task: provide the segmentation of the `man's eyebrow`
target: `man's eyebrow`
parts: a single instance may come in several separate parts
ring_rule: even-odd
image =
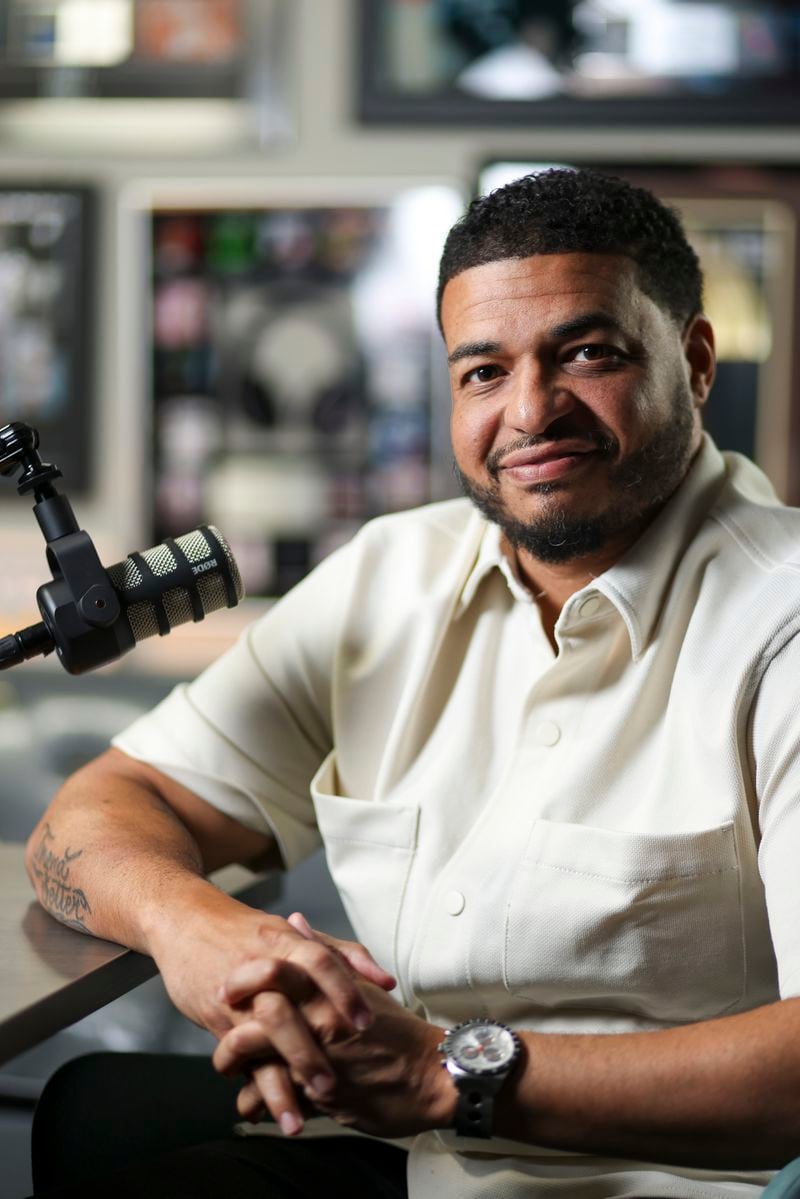
[[[555,339],[566,339],[596,330],[607,330],[620,331],[621,327],[618,321],[606,311],[596,311],[579,316],[550,328],[549,335]]]
[[[467,358],[498,354],[502,352],[501,343],[486,340],[463,343],[455,348],[448,356],[447,360],[450,365]]]
[[[556,340],[563,340],[597,330],[622,331],[618,320],[606,311],[600,310],[581,315],[551,327],[548,331],[549,336]],[[448,356],[448,364],[452,365],[464,359],[489,355],[501,354],[503,350],[501,343],[489,340],[461,343]]]

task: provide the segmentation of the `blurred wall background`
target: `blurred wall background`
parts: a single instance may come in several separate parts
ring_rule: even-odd
[[[198,457],[209,441],[234,453],[260,423],[280,454],[287,450],[275,436],[275,413],[263,409],[303,403],[302,369],[311,377],[330,368],[331,346],[313,342],[314,354],[296,351],[319,314],[293,307],[297,322],[261,347],[262,373],[273,369],[282,382],[268,398],[252,393],[242,401],[254,418],[242,428],[225,427],[201,405],[171,413],[157,427],[159,402],[169,393],[191,394],[208,391],[207,381],[170,377],[170,363],[160,380],[153,347],[154,322],[163,344],[189,345],[193,334],[180,326],[204,320],[202,295],[162,289],[160,307],[153,311],[158,289],[154,281],[152,214],[205,213],[208,219],[237,211],[354,208],[372,209],[377,224],[406,199],[406,246],[416,247],[416,260],[404,274],[399,268],[410,253],[386,257],[383,274],[361,287],[362,308],[383,313],[387,331],[397,321],[415,322],[407,309],[415,305],[424,318],[442,231],[479,184],[482,170],[491,160],[522,164],[589,162],[627,171],[678,197],[693,191],[693,218],[720,251],[720,225],[737,226],[746,242],[738,261],[769,257],[769,287],[786,323],[794,300],[794,213],[781,192],[793,192],[800,144],[795,126],[788,122],[791,105],[778,97],[771,109],[783,118],[753,126],[714,118],[715,124],[700,123],[718,80],[707,61],[695,67],[703,86],[677,107],[642,92],[645,104],[654,102],[650,124],[626,125],[624,108],[605,126],[583,114],[552,117],[537,124],[537,107],[508,101],[497,118],[484,97],[487,54],[472,51],[484,74],[461,87],[467,115],[425,102],[425,89],[437,64],[430,52],[430,5],[414,0],[359,5],[353,0],[263,0],[248,7],[253,56],[244,73],[249,100],[228,100],[82,98],[81,91],[92,90],[91,72],[64,65],[31,100],[6,99],[0,106],[0,187],[22,184],[90,189],[90,217],[84,231],[89,250],[80,297],[87,361],[83,395],[69,396],[78,420],[90,402],[87,454],[90,487],[73,499],[81,520],[94,536],[106,563],[153,542],[154,535],[191,528],[192,504],[170,494],[166,479],[166,514],[155,512],[158,469],[181,471],[168,461],[176,443]],[[214,473],[212,515],[228,516],[225,533],[240,544],[257,593],[283,589],[274,565],[254,562],[253,537],[239,535],[249,509],[269,507],[293,482],[277,477],[274,488],[258,489],[259,471],[248,472],[240,454],[233,471]],[[426,498],[424,485],[415,484],[410,472],[378,487],[378,498],[353,496],[353,474],[359,466],[357,454],[351,453],[351,473],[343,469],[334,503],[341,515],[338,528],[310,548],[290,544],[297,529],[287,531],[288,548],[280,579],[288,581],[374,508],[398,506]],[[763,427],[761,452],[785,495],[798,496],[787,453],[792,365],[786,336],[776,339],[755,298],[745,295],[743,305],[750,303],[749,341],[760,341],[750,358],[769,358],[763,347],[778,353],[780,378],[768,379],[782,444],[767,448]],[[5,536],[19,563],[14,581],[0,593],[0,622],[10,626],[24,602],[22,593],[37,580],[38,551],[30,514],[7,483],[0,504]],[[441,364],[433,338],[428,378],[421,381],[433,409],[431,495],[447,494],[450,486],[442,422]],[[389,60],[383,75],[394,71],[398,90],[408,87],[405,121],[402,104],[385,104],[384,124],[365,123],[358,118],[360,78],[380,74],[380,55]],[[674,58],[685,58],[701,30],[685,23],[692,10],[713,11],[714,5],[664,4],[654,6],[663,42],[672,30]],[[392,59],[376,33],[366,49],[357,21],[362,7],[373,24],[381,8],[390,10],[403,54]],[[499,2],[495,5],[440,4],[455,29],[465,13],[482,33],[481,16],[493,9],[520,22],[527,6]],[[288,501],[301,525],[305,506],[312,520],[322,501],[307,481]],[[352,332],[332,312],[324,314],[330,339],[345,355]],[[218,271],[225,272],[222,255],[236,256],[237,230],[231,227],[217,238]],[[246,323],[253,290],[244,289],[222,321]],[[333,395],[316,431],[325,435],[341,416]],[[539,101],[547,85],[536,77],[515,85]],[[413,429],[390,426],[374,435],[413,440]],[[698,211],[701,198],[728,201],[732,208]],[[493,76],[501,81],[517,78],[505,60]],[[679,13],[677,32],[662,16],[665,8]],[[67,472],[79,452],[73,445],[61,467]],[[286,228],[266,233],[273,241],[293,236]],[[162,218],[162,242],[169,252],[169,229]],[[754,234],[771,242],[766,249],[753,246]],[[90,13],[93,0],[59,0],[83,6]],[[349,231],[350,239],[369,238],[370,231]],[[613,44],[614,24],[607,22],[606,42]],[[67,95],[41,98],[45,88]],[[286,350],[286,369],[273,363]],[[377,354],[387,352],[379,329]],[[549,6],[555,10],[573,11],[576,5]],[[56,444],[42,446],[55,458]],[[253,381],[238,379],[239,392]],[[194,431],[195,445],[185,433],[187,426]],[[380,113],[380,94],[371,109]],[[357,403],[349,414],[357,424]],[[13,0],[2,6],[13,14]],[[416,209],[407,199],[419,196]]]
[[[114,731],[218,653],[251,617],[371,514],[451,494],[445,372],[431,311],[436,262],[444,232],[472,194],[538,165],[590,163],[629,175],[679,204],[708,271],[708,303],[723,343],[723,364],[710,421],[723,444],[755,455],[786,499],[799,501],[796,220],[800,209],[797,55],[798,16],[793,5],[590,2],[575,4],[410,0],[242,0],[241,7],[218,0],[138,0],[150,30],[143,62],[103,75],[123,41],[128,0],[0,0],[0,423],[21,419],[43,428],[42,453],[63,467],[66,491],[106,565],[208,519],[219,521],[247,576],[251,598],[240,608],[143,644],[119,664],[76,680],[51,661],[29,663],[0,677],[0,838],[21,842],[65,774],[102,748]],[[173,1018],[157,981],[0,1071],[0,1199],[25,1195],[30,1104],[55,1064],[96,1046],[197,1049],[196,1034]],[[36,618],[34,590],[47,576],[40,530],[12,480],[0,479],[4,568],[0,575],[0,636]],[[347,928],[321,860],[314,859],[282,897],[336,932]],[[224,57],[233,7],[244,25],[246,54]],[[168,11],[195,39],[166,53]],[[53,67],[55,22],[60,6],[62,61]],[[217,30],[204,50],[198,12]],[[434,49],[444,20],[449,37]]]

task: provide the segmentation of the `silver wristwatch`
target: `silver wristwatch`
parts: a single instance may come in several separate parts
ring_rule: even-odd
[[[448,1070],[458,1091],[455,1125],[457,1135],[487,1138],[493,1136],[494,1100],[520,1058],[521,1046],[518,1036],[505,1025],[485,1018],[474,1018],[460,1023],[448,1031],[438,1048],[444,1056],[442,1066]]]

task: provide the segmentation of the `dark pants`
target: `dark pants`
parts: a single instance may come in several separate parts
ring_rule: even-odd
[[[363,1195],[375,1199],[406,1199],[406,1152],[367,1138],[345,1137],[292,1140],[281,1136],[242,1138],[230,1134],[236,1120],[235,1099],[239,1084],[218,1077],[205,1057],[105,1053],[79,1058],[58,1070],[43,1092],[35,1114],[32,1141],[35,1195],[114,1199],[320,1199],[352,1199]]]

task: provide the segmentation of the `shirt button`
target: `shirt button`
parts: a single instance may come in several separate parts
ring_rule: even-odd
[[[561,735],[561,731],[558,725],[551,721],[544,721],[537,725],[534,731],[534,735],[536,743],[542,746],[553,747],[559,740]]]
[[[447,893],[445,900],[445,907],[448,913],[452,916],[458,916],[463,912],[465,905],[465,897],[460,891],[454,890]]]
[[[579,610],[580,616],[588,618],[596,614],[600,607],[601,601],[597,595],[593,594],[586,597],[580,605]]]

